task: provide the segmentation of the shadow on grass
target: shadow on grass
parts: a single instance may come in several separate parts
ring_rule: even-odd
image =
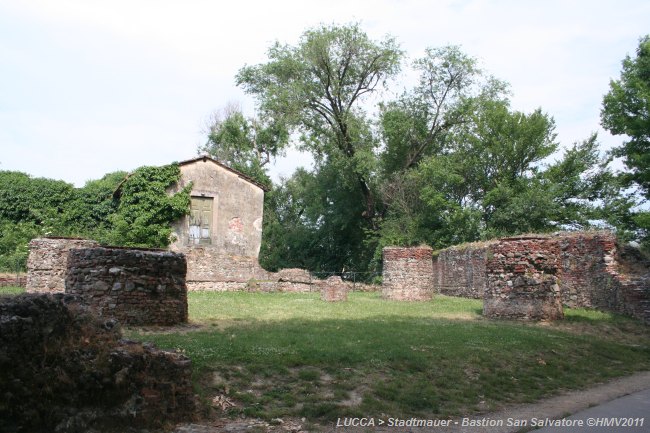
[[[230,324],[223,328],[175,334],[147,334],[139,338],[154,341],[159,347],[183,351],[193,360],[197,377],[206,395],[228,394],[237,402],[239,413],[269,419],[286,416],[294,416],[330,420],[340,416],[368,416],[386,414],[393,416],[459,416],[497,407],[502,404],[532,401],[562,390],[579,388],[601,380],[650,368],[650,344],[634,346],[605,338],[595,338],[540,326],[522,326],[517,322],[404,317],[388,315],[361,319],[287,319],[278,321],[256,320]],[[577,320],[598,320],[577,314]]]

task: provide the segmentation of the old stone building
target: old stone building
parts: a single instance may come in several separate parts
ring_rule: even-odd
[[[182,249],[186,247],[207,246],[218,249],[221,253],[250,257],[258,257],[261,243],[264,193],[267,188],[254,180],[208,156],[202,156],[197,158],[180,162],[181,178],[176,188],[179,190],[192,183],[190,214],[173,225],[176,239],[171,248]]]
[[[170,245],[170,250],[184,253],[187,258],[187,285],[189,290],[205,289],[210,290],[221,290],[242,289],[251,279],[265,279],[268,274],[257,264],[262,238],[263,204],[266,187],[243,174],[207,156],[202,156],[179,163],[181,178],[173,193],[192,183],[190,214],[173,224],[175,241]]]

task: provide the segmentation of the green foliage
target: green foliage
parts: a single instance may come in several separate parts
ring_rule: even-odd
[[[369,259],[363,255],[369,253],[364,246],[364,220],[359,217],[363,209],[363,201],[360,193],[353,183],[347,185],[341,179],[341,172],[332,165],[328,165],[315,172],[300,170],[269,194],[265,216],[264,237],[259,262],[268,269],[300,267],[316,271],[341,271],[345,269],[363,271]]]
[[[640,39],[635,58],[628,56],[623,60],[620,79],[610,81],[610,91],[604,96],[601,117],[603,127],[615,135],[624,135],[630,138],[616,152],[616,156],[622,156],[626,165],[630,172],[626,174],[627,180],[638,185],[644,193],[646,198],[650,200],[650,34]]]
[[[178,192],[168,196],[167,191],[176,185],[180,177],[180,170],[178,164],[172,164],[160,167],[140,167],[128,176],[120,188],[119,204],[116,212],[108,217],[112,225],[112,229],[105,240],[115,245],[138,247],[155,247],[162,248],[169,245],[172,231],[170,224],[189,212],[191,184],[187,186]]]
[[[170,224],[189,210],[189,187],[171,196],[167,196],[167,190],[173,186],[180,176],[178,165],[173,164],[165,167],[143,167],[137,170],[125,180],[126,172],[109,173],[99,180],[89,181],[83,188],[75,188],[66,182],[40,178],[33,178],[26,174],[17,172],[0,172],[0,271],[24,270],[28,253],[28,244],[31,239],[41,236],[72,236],[94,239],[106,244],[147,247],[164,247],[168,245],[171,232]],[[114,193],[120,184],[120,200],[114,198]]]
[[[38,236],[47,235],[69,236],[78,234],[78,229],[70,212],[76,199],[76,191],[73,186],[65,182],[42,178],[33,178],[24,173],[8,171],[0,171],[0,271],[13,271],[24,270],[28,254],[28,244],[31,239]]]
[[[268,115],[262,119],[252,118],[247,118],[242,114],[240,106],[228,105],[220,113],[216,113],[209,128],[208,142],[203,146],[199,150],[207,153],[216,159],[256,180],[264,185],[272,185],[267,172],[268,165],[277,155],[281,154],[288,141],[288,132],[285,126]]]
[[[387,244],[410,245],[425,243],[437,248],[443,248],[458,243],[523,232],[553,230],[565,221],[558,221],[555,191],[546,185],[540,163],[556,150],[553,120],[539,109],[529,114],[511,111],[505,101],[478,97],[472,103],[472,111],[465,113],[463,122],[446,131],[444,143],[437,146],[437,151],[431,154],[424,153],[418,163],[389,177],[383,184],[383,197],[389,209],[382,225],[380,247]],[[577,192],[566,196],[575,199]]]
[[[7,221],[15,223],[32,223],[41,228],[43,232],[55,235],[71,235],[75,228],[70,228],[67,223],[70,218],[66,213],[75,199],[75,190],[72,185],[62,181],[42,178],[33,178],[24,173],[7,171],[0,171],[0,221]]]
[[[118,204],[119,203],[113,195],[120,184],[127,177],[128,173],[121,171],[111,173],[107,174],[100,179],[88,181],[82,188],[77,189],[76,194],[76,198],[68,212],[69,217],[68,219],[78,227],[78,234],[84,237],[101,241],[108,239],[112,228],[110,217],[117,212]]]
[[[280,116],[283,123],[302,133],[302,143],[304,148],[312,151],[318,163],[332,163],[340,169],[345,181],[351,182],[360,193],[364,208],[363,216],[371,222],[377,211],[377,202],[371,184],[372,160],[377,143],[370,132],[369,122],[359,104],[399,71],[402,53],[394,39],[388,37],[379,42],[371,41],[356,23],[348,26],[322,26],[305,32],[297,46],[274,44],[268,52],[269,61],[265,64],[242,67],[237,76],[237,83],[257,98],[262,112]]]
[[[29,241],[37,236],[42,235],[41,228],[33,222],[22,222],[0,221],[0,272],[4,271],[9,272],[16,272],[25,270],[27,258],[29,253],[28,246]]]
[[[595,135],[559,154],[553,118],[539,109],[526,113],[510,109],[507,84],[480,70],[477,61],[454,46],[427,49],[424,56],[411,63],[419,78],[418,84],[392,101],[379,102],[378,118],[371,118],[358,102],[363,98],[366,109],[372,100],[364,97],[375,92],[398,72],[403,54],[393,38],[374,43],[356,25],[320,27],[306,31],[296,46],[273,44],[267,63],[241,68],[236,81],[257,98],[263,117],[271,113],[300,134],[302,149],[310,151],[316,163],[312,172],[300,171],[277,187],[266,203],[262,263],[272,269],[297,266],[315,270],[377,270],[381,263],[381,249],[387,245],[415,245],[423,243],[440,248],[463,242],[527,232],[546,232],[561,229],[585,229],[596,223],[613,225],[624,239],[631,239],[643,232],[635,223],[645,221],[643,214],[634,213],[634,200],[625,194],[623,182],[609,171],[609,160],[602,157]],[[234,131],[245,131],[245,121]]]
[[[635,57],[626,56],[622,63],[622,69],[620,79],[610,81],[610,91],[604,96],[601,114],[602,126],[613,134],[626,136],[628,140],[620,147],[613,150],[614,156],[622,157],[628,171],[621,174],[614,182],[619,182],[623,186],[637,186],[645,197],[646,207],[639,208],[640,201],[632,194],[621,194],[610,198],[605,207],[610,216],[607,220],[617,229],[624,239],[634,239],[641,240],[642,247],[650,252],[650,221],[647,210],[647,203],[650,198],[650,34],[640,38]]]

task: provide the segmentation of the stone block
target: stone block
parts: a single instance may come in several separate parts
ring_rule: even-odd
[[[338,276],[331,276],[325,280],[319,281],[321,300],[331,302],[347,301],[348,297],[349,286]]]
[[[1,432],[74,432],[131,431],[135,428],[160,429],[167,423],[192,420],[196,414],[196,400],[193,392],[191,361],[181,354],[160,351],[151,345],[122,340],[116,321],[97,318],[73,296],[62,294],[26,294],[14,297],[0,298],[0,428]],[[155,396],[148,393],[149,388],[157,391]]]

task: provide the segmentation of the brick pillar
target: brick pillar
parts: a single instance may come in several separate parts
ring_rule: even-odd
[[[382,295],[384,299],[411,301],[426,301],[432,299],[434,287],[432,248],[425,246],[407,248],[401,247],[387,247],[383,249],[383,272]]]

